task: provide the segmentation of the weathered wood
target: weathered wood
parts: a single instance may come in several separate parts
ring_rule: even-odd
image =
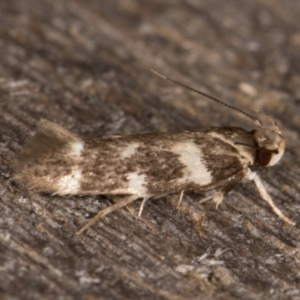
[[[299,116],[300,78],[299,74],[300,48],[299,2],[290,0],[192,1],[107,1],[12,0],[0,2],[0,113],[0,212],[0,299],[280,299],[299,299],[299,192],[300,121]],[[274,117],[282,129],[287,142],[286,154],[278,165],[261,173],[270,193],[283,212],[298,223],[295,228],[284,224],[260,198],[252,183],[246,183],[230,194],[218,210],[211,210],[200,227],[203,213],[209,204],[198,205],[200,197],[194,194],[186,195],[180,208],[176,209],[177,194],[162,199],[147,202],[142,217],[137,219],[139,202],[107,216],[81,236],[74,236],[75,232],[100,209],[112,204],[106,197],[52,197],[31,192],[12,181],[11,159],[33,132],[39,118],[49,119],[76,133],[88,136],[164,131],[212,126],[235,125],[253,128],[248,121],[227,110],[156,77],[150,72],[152,68],[249,111],[258,108]]]

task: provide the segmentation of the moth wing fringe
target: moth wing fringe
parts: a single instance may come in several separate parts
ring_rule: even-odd
[[[64,154],[64,151],[67,151],[72,143],[82,142],[81,138],[58,125],[45,119],[41,119],[38,123],[38,128],[37,132],[25,145],[22,151],[18,154],[13,162],[13,167],[15,171],[14,180],[18,180],[26,184],[29,189],[33,189],[40,191],[50,192],[55,194],[55,190],[52,190],[46,182],[41,176],[37,176],[37,171],[47,169],[47,164],[53,164],[53,160],[57,159],[59,153]]]
[[[45,119],[41,119],[38,123],[39,132],[44,132],[44,134],[57,137],[58,139],[67,140],[71,142],[73,141],[77,141],[78,139],[78,137],[74,134],[65,129],[59,125],[55,123]]]

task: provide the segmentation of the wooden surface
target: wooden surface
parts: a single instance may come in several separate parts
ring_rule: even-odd
[[[300,143],[300,75],[300,2],[295,0],[258,0],[223,1],[219,0],[149,1],[121,0],[117,1],[75,0],[71,1],[49,0],[12,0],[0,2],[0,213],[0,299],[292,299],[300,299],[299,207],[300,177],[299,165]],[[192,194],[185,196],[181,207],[176,209],[177,194],[147,202],[142,217],[136,218],[140,203],[135,203],[106,217],[79,237],[73,234],[101,209],[113,203],[104,196],[90,197],[53,197],[37,194],[12,181],[11,160],[35,131],[37,121],[41,118],[49,119],[78,134],[93,137],[112,134],[127,134],[230,125],[253,129],[253,124],[236,114],[160,79],[150,72],[151,67],[250,112],[257,108],[273,116],[282,129],[287,143],[286,154],[277,166],[259,172],[276,204],[291,218],[297,222],[296,228],[284,224],[260,198],[252,182],[245,183],[229,194],[218,210],[210,210],[201,228],[200,223],[202,214],[209,204],[199,205],[200,196]]]

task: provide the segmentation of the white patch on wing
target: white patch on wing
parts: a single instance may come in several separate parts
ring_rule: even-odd
[[[173,147],[171,148],[172,152],[178,154],[181,162],[185,165],[186,169],[184,170],[185,174],[183,178],[179,179],[179,181],[188,182],[192,182],[196,183],[200,185],[206,185],[211,183],[213,179],[211,172],[207,168],[204,163],[203,152],[202,154],[201,148],[191,141],[192,142],[188,142],[180,143],[182,142],[175,143]]]
[[[82,141],[77,141],[75,142],[71,142],[70,145],[70,152],[68,154],[74,157],[78,157],[78,158],[80,157],[82,152],[84,148],[84,142]]]
[[[58,181],[56,185],[57,192],[56,190],[55,194],[63,195],[66,194],[76,194],[80,190],[82,174],[80,169],[76,166],[75,166],[72,171],[69,175],[62,176]]]
[[[134,172],[127,174],[128,186],[128,192],[134,194],[144,194],[147,192],[145,186],[145,181],[146,175],[144,174],[138,174]]]
[[[129,143],[127,147],[122,149],[120,154],[120,158],[128,158],[135,154],[136,150],[140,145],[139,143]]]

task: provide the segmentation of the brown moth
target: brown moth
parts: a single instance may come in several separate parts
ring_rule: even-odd
[[[76,233],[81,234],[97,220],[105,215],[138,199],[143,199],[139,214],[141,215],[145,201],[150,198],[158,198],[170,193],[180,193],[179,204],[185,191],[192,191],[202,193],[213,191],[212,201],[218,206],[229,192],[242,181],[253,180],[262,198],[267,201],[277,215],[283,220],[292,225],[296,224],[288,218],[276,207],[256,172],[259,167],[269,167],[275,165],[281,158],[285,149],[285,143],[280,130],[274,121],[268,116],[274,128],[267,128],[256,118],[201,92],[192,89],[176,81],[154,72],[167,80],[174,82],[239,112],[256,122],[257,129],[249,132],[241,128],[234,127],[207,128],[198,130],[168,133],[156,133],[106,137],[94,139],[77,136],[56,124],[46,120],[41,120],[38,124],[38,130],[34,137],[27,143],[22,151],[17,157],[15,163],[15,179],[21,181],[31,189],[56,195],[127,195],[123,200],[101,211]],[[271,132],[276,138],[269,138],[267,131]]]

